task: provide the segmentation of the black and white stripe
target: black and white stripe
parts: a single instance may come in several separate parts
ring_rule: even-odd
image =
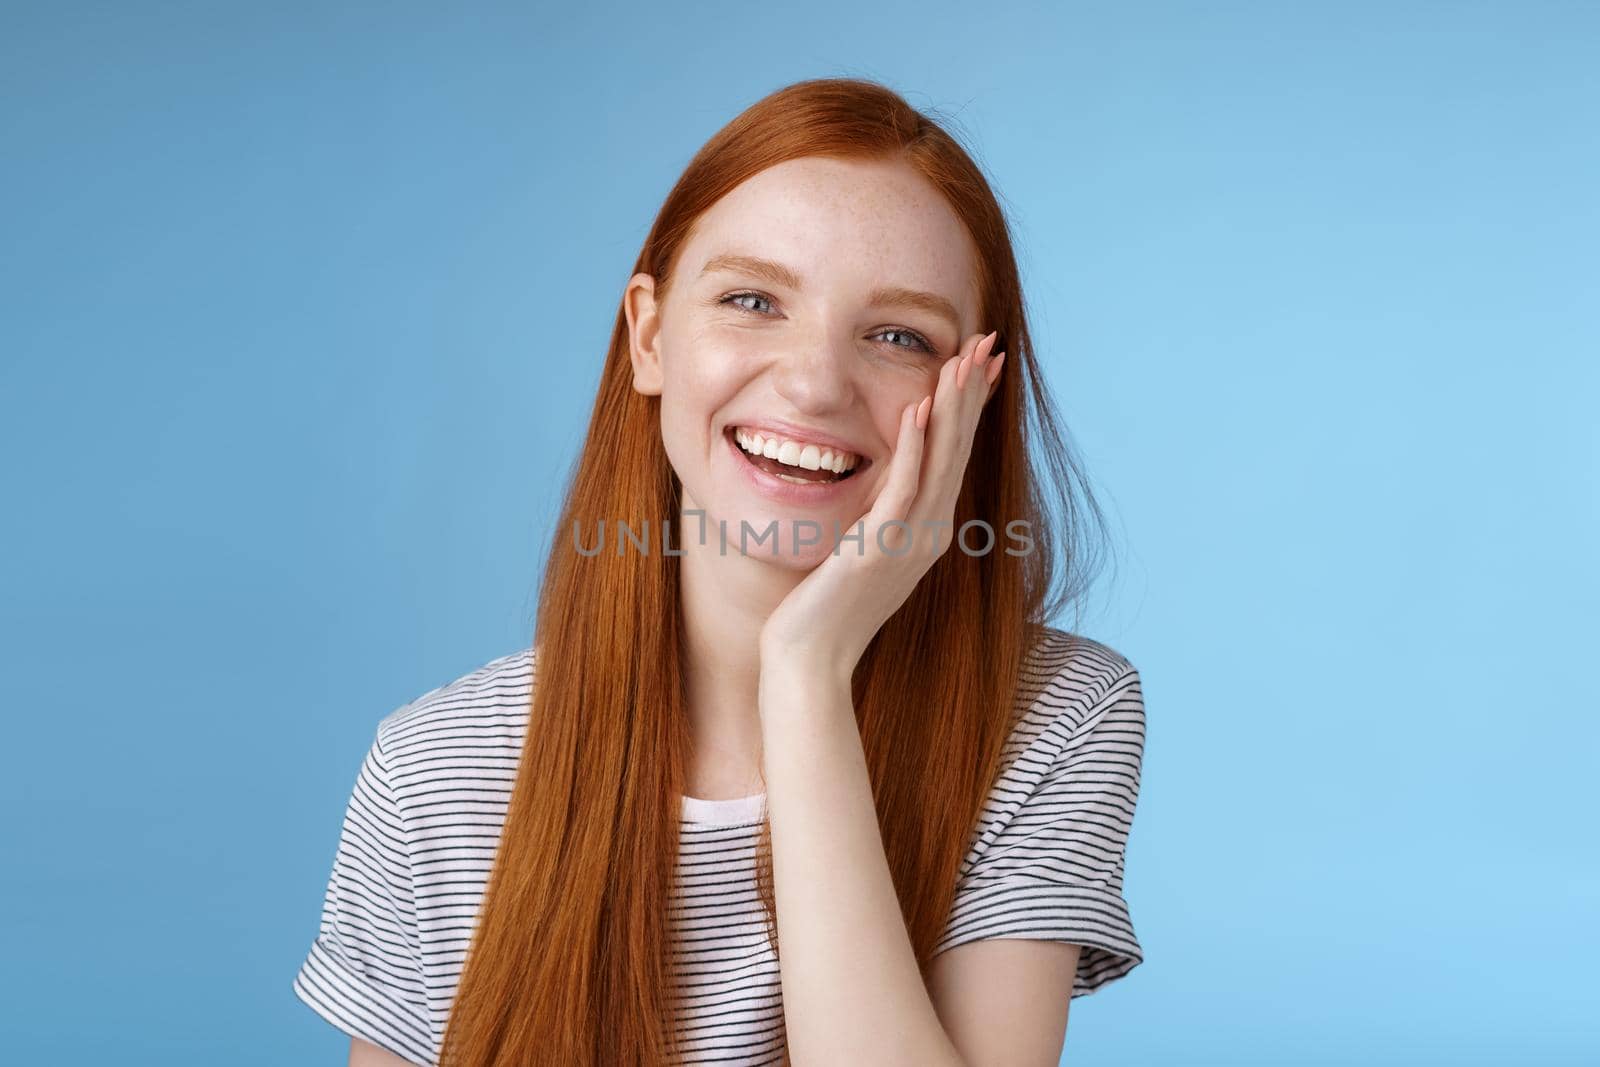
[[[293,982],[294,993],[335,1026],[419,1064],[433,1065],[506,813],[536,670],[531,649],[500,657],[392,712],[380,722],[352,789],[315,939]],[[1003,771],[987,800],[960,876],[956,900],[937,951],[989,937],[1057,940],[1082,945],[1073,997],[1092,992],[1131,971],[1143,958],[1122,891],[1124,853],[1139,790],[1145,716],[1138,672],[1114,649],[1079,635],[1049,628],[1029,655],[1018,703],[1029,702],[1007,745]],[[783,1058],[781,985],[754,879],[754,856],[764,797],[717,801],[685,798],[679,861],[681,888],[672,912],[673,949],[679,972],[680,1037],[688,1063],[771,1064]]]

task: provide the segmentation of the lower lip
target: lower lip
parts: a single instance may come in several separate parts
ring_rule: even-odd
[[[826,505],[854,493],[855,486],[864,473],[859,469],[849,478],[829,482],[799,483],[787,481],[755,466],[729,434],[724,433],[723,437],[732,453],[734,462],[750,485],[768,499],[790,505]]]

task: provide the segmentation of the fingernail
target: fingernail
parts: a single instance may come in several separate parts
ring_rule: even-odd
[[[998,331],[992,332],[983,339],[974,351],[974,356],[977,363],[981,365],[989,358],[989,354],[992,349],[993,344],[997,336]]]
[[[926,397],[918,406],[917,411],[916,420],[919,430],[926,428],[928,417],[931,409],[932,395]]]

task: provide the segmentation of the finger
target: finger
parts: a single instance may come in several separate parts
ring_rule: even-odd
[[[961,366],[958,372],[957,383],[958,388],[965,388],[974,368],[982,367],[997,341],[998,330],[979,338],[977,343],[970,351],[966,352]]]
[[[909,405],[902,410],[895,446],[885,480],[873,505],[865,517],[865,538],[871,547],[864,550],[864,554],[875,555],[885,550],[896,554],[908,535],[906,528],[888,525],[892,521],[905,521],[917,496],[924,452],[923,414],[931,397]]]
[[[985,375],[973,372],[974,363],[987,357],[997,338],[997,333],[974,335],[953,370],[948,366],[942,370],[928,428],[927,459],[921,494],[914,505],[918,520],[944,518],[952,511],[959,491],[982,403],[982,382]]]
[[[973,357],[973,365],[969,371],[966,385],[962,391],[961,415],[962,431],[958,436],[962,447],[957,463],[958,468],[964,470],[975,438],[976,429],[984,407],[990,395],[1006,353],[1002,352],[985,362],[986,353],[981,345]]]
[[[989,363],[985,373],[985,380],[989,390],[986,394],[986,398],[992,394],[992,390],[1000,375],[1002,366],[1006,353],[1002,352]]]
[[[955,411],[949,416],[955,424],[953,436],[957,442],[956,454],[948,461],[948,477],[939,480],[939,493],[928,503],[942,514],[952,514],[967,471],[984,400],[986,368],[969,367],[969,372]],[[975,354],[973,363],[979,358]]]
[[[977,347],[969,357],[965,378],[957,376],[962,396],[959,406],[964,427],[970,418],[971,425],[968,429],[975,429],[977,416],[981,410],[990,373],[998,359],[1004,356],[1003,352],[994,359],[990,358],[997,339],[997,332],[989,335]],[[964,433],[959,438],[968,442],[969,435]]]
[[[985,383],[983,408],[992,400],[997,390],[1006,353],[1002,353],[990,360],[985,370]]]
[[[959,451],[959,420],[957,414],[961,408],[963,387],[966,383],[971,358],[974,353],[993,341],[993,335],[972,335],[962,347],[962,351],[946,363],[941,369],[934,395],[926,448],[930,470],[941,471],[947,469]]]
[[[927,401],[910,404],[902,410],[895,448],[883,486],[868,515],[879,524],[892,519],[904,519],[917,493],[923,459],[925,436],[918,417]],[[868,533],[875,535],[875,530]]]

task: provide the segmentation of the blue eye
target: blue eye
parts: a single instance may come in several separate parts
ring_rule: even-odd
[[[725,304],[745,298],[751,298],[757,300],[770,302],[769,298],[757,293],[749,292],[732,293],[718,301]],[[743,310],[754,312],[756,310],[741,304],[735,304]]]
[[[909,345],[891,342],[889,346],[923,351],[932,354],[937,354],[937,348],[917,331],[899,327],[891,327],[880,331],[876,336],[882,336],[888,334],[898,334],[911,338],[914,343]],[[738,302],[744,298],[771,304],[770,298],[760,293],[744,291],[729,294],[719,299],[718,304],[731,304],[741,310],[755,314],[767,314],[765,312]]]
[[[935,351],[934,346],[919,334],[912,330],[896,327],[892,327],[880,332],[880,336],[884,334],[899,334],[911,337],[917,344],[913,346],[895,345],[895,347],[919,347],[923,350],[931,353]]]

